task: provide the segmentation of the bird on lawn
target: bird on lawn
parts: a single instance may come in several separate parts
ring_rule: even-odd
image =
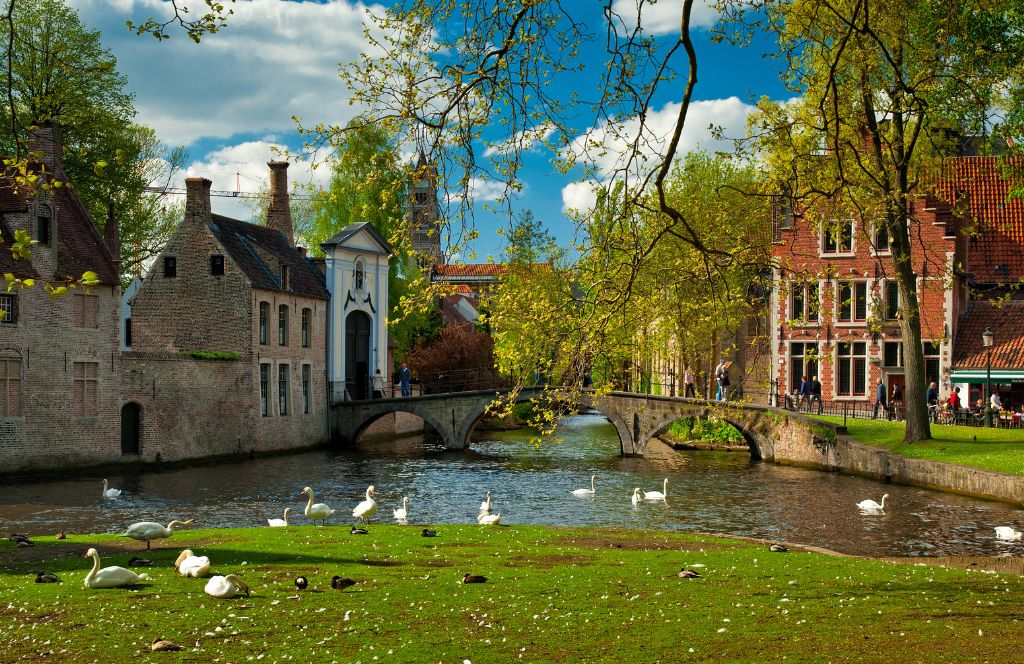
[[[324,526],[326,522],[326,519],[334,513],[334,510],[324,503],[314,503],[314,494],[311,488],[307,486],[300,493],[308,495],[308,502],[304,512],[307,519],[315,521],[320,519]]]
[[[146,541],[148,551],[151,547],[151,540],[170,537],[177,526],[188,526],[192,525],[192,520],[183,521],[173,520],[165,527],[157,522],[139,522],[132,525],[120,536],[125,536],[140,541]]]
[[[354,526],[350,530],[350,534],[357,535],[368,535],[368,529]]]
[[[462,583],[466,584],[477,583],[484,583],[487,581],[487,577],[481,575],[467,574],[463,577]]]
[[[35,580],[36,583],[57,583],[61,582],[60,578],[56,575],[51,573],[43,572],[37,572]]]
[[[152,562],[151,560],[133,556],[127,563],[128,565],[133,566],[151,566]]]
[[[424,528],[421,533],[422,537],[436,537],[437,535],[437,531]]]
[[[151,647],[151,651],[157,652],[172,651],[182,651],[182,647],[168,640],[158,638],[153,641]]]
[[[342,590],[348,587],[354,586],[356,583],[356,581],[350,578],[343,578],[336,575],[332,577],[331,584],[332,588],[338,590]]]
[[[774,552],[787,552],[790,550],[782,544],[774,543],[769,546],[769,551]]]
[[[701,575],[697,572],[691,569],[684,568],[677,574],[681,578],[699,578]]]
[[[27,535],[14,533],[16,534],[10,534],[8,538],[10,540],[18,547],[30,547],[35,545],[33,544]]]
[[[377,509],[377,504],[373,497],[375,493],[375,487],[372,485],[367,488],[364,500],[357,504],[352,513],[354,517],[358,518],[364,523],[368,522]]]
[[[303,576],[299,576],[294,580],[295,585],[299,590],[303,590],[307,588],[308,584],[308,580]]]
[[[55,535],[55,539],[58,540],[64,540],[66,539],[66,535],[64,531],[62,530]]]

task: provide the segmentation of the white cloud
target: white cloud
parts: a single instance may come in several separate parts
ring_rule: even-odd
[[[561,192],[562,200],[562,211],[570,214],[577,213],[581,214],[590,211],[596,203],[599,184],[592,182],[574,182],[563,187]]]
[[[498,156],[517,148],[524,152],[528,151],[539,146],[550,138],[556,131],[555,126],[549,123],[543,123],[536,127],[517,132],[515,136],[501,142],[488,146],[482,155],[487,158]]]
[[[656,36],[674,34],[678,35],[681,27],[683,0],[614,0],[612,7],[612,19],[618,27],[630,30],[636,28],[638,16],[644,33]],[[690,23],[692,27],[711,27],[718,19],[718,12],[711,6],[710,0],[696,0],[691,11]]]

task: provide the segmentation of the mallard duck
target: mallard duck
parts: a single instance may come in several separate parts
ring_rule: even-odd
[[[151,566],[152,562],[151,560],[133,556],[127,563],[131,566]]]
[[[152,642],[151,651],[157,652],[170,651],[182,651],[182,647],[168,640],[157,638]]]
[[[677,574],[681,578],[699,578],[701,575],[697,572],[691,569],[684,568]]]
[[[481,575],[467,574],[463,577],[462,583],[466,584],[477,583],[484,583],[487,581],[487,577]]]
[[[354,586],[356,583],[356,581],[350,578],[344,578],[336,575],[332,577],[331,584],[331,588],[338,590],[342,590],[348,587]]]
[[[790,550],[782,544],[774,543],[769,546],[769,552],[787,552]]]
[[[60,578],[56,575],[51,573],[43,572],[37,572],[35,580],[36,583],[57,583],[61,582]]]
[[[66,535],[64,531],[62,530],[55,535],[55,539],[58,540],[64,540],[66,539]]]
[[[437,531],[424,528],[421,533],[422,538],[423,537],[436,537],[437,535]]]
[[[350,530],[350,534],[357,535],[368,535],[368,529],[354,526]]]

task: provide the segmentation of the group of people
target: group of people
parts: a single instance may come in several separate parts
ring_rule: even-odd
[[[888,419],[902,419],[903,407],[903,403],[904,399],[901,385],[898,383],[894,383],[887,401],[887,390],[882,378],[878,378],[876,386],[876,396],[872,418],[876,420],[880,409],[884,411]]]
[[[402,398],[411,396],[411,371],[407,364],[403,363],[400,368],[397,375]],[[377,399],[385,398],[386,394],[386,385],[385,380],[379,369],[377,369],[371,379],[372,398]]]
[[[954,387],[953,391],[944,399],[940,401],[937,384],[931,381],[926,396],[929,412],[935,422],[946,418],[954,420],[959,414],[968,412],[979,417],[984,415],[985,408],[984,399],[979,399],[972,405],[968,406],[961,400],[960,387]],[[997,415],[1006,409],[999,394],[994,392],[990,395],[988,407]],[[998,426],[999,422],[998,415],[993,422]]]
[[[821,414],[823,410],[822,393],[822,385],[815,374],[809,381],[807,375],[802,375],[798,394],[798,410],[802,409],[805,404],[809,412],[814,404],[817,403],[817,414]]]

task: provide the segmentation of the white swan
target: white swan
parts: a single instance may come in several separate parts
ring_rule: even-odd
[[[644,492],[638,487],[633,490],[631,501],[634,506],[639,505],[643,501],[644,497]]]
[[[290,512],[291,508],[285,508],[284,510],[283,519],[267,519],[269,527],[285,527],[289,526],[288,520],[288,516]]]
[[[1008,526],[999,526],[994,528],[997,539],[1008,541],[1014,541],[1021,540],[1023,533]]]
[[[324,503],[314,503],[314,494],[311,488],[307,486],[300,492],[303,494],[308,494],[308,502],[304,512],[306,518],[314,521],[321,520],[325,526],[327,518],[334,514],[334,510]]]
[[[650,501],[665,500],[667,499],[667,487],[668,479],[665,477],[663,484],[663,492],[653,491],[647,491],[643,492],[643,498]]]
[[[377,511],[377,504],[373,497],[375,493],[375,487],[371,485],[367,488],[366,493],[365,500],[361,501],[353,510],[352,515],[365,523],[369,521],[370,517]]]
[[[151,540],[170,537],[173,531],[176,526],[191,526],[192,520],[183,521],[173,520],[165,527],[158,523],[154,522],[140,522],[132,525],[120,536],[126,536],[139,541],[145,541],[149,551]]]
[[[117,498],[122,494],[122,490],[114,488],[108,488],[108,480],[104,478],[103,483],[103,496],[106,498]]]
[[[209,574],[211,566],[209,558],[205,556],[196,556],[189,548],[181,552],[175,561],[174,565],[174,569],[183,576],[197,578],[205,577]]]
[[[90,548],[83,557],[93,557],[93,567],[84,579],[84,587],[89,588],[109,588],[133,585],[145,580],[150,580],[146,574],[139,574],[118,566],[112,566],[100,569],[100,556],[95,548]]]
[[[485,500],[481,502],[480,509],[480,514],[491,514],[492,510],[492,491],[488,490],[486,494]]]
[[[403,504],[402,508],[397,509],[393,510],[394,518],[400,521],[406,521],[408,518],[408,512],[407,507],[409,500],[406,495],[403,499]]]
[[[885,507],[885,502],[888,497],[888,494],[883,494],[882,498],[880,503],[870,499],[863,500],[857,503],[858,508],[863,511],[884,511]]]
[[[223,599],[230,599],[239,593],[244,593],[248,598],[250,591],[248,587],[236,574],[230,574],[226,576],[214,576],[210,578],[204,589],[205,593],[213,597]]]
[[[478,524],[483,525],[500,525],[501,517],[500,513],[496,514],[486,514],[482,512],[477,516]]]
[[[574,490],[571,493],[576,496],[594,496],[596,493],[596,475],[592,475],[591,479],[592,485],[590,489],[583,488]]]

